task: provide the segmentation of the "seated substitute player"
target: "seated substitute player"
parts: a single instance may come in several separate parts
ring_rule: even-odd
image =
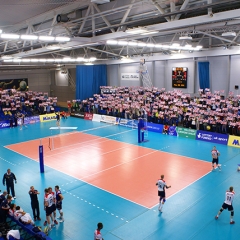
[[[220,172],[221,170],[221,164],[220,166],[218,157],[220,156],[220,152],[216,149],[216,146],[214,146],[211,152],[212,156],[212,170],[214,170],[214,164],[216,164],[216,168],[217,166]]]
[[[59,212],[60,216],[59,218],[58,216],[59,222],[64,222],[62,207],[62,200],[65,198],[63,197],[58,185],[55,186],[56,198],[56,207]]]
[[[167,186],[167,185],[164,179],[164,175],[161,175],[161,179],[158,180],[156,184],[158,187],[159,204],[158,210],[161,212],[162,212],[162,208],[166,200],[165,193],[165,188],[167,188],[167,189],[171,187],[172,186]]]
[[[216,217],[215,215],[215,219],[218,219],[220,215],[223,211],[223,210],[227,209],[231,212],[230,217],[230,224],[234,224],[235,222],[234,220],[233,222],[234,211],[232,203],[234,198],[235,194],[233,187],[231,186],[229,189],[229,191],[226,191],[225,198],[225,200],[222,206],[217,215]]]

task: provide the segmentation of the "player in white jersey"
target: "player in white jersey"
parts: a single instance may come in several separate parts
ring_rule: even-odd
[[[53,197],[52,211],[54,220],[54,222],[57,226],[58,223],[56,219],[56,196],[55,192],[53,192],[51,187],[48,188],[48,193],[52,195]]]
[[[229,191],[226,191],[225,198],[225,200],[215,219],[218,219],[220,215],[223,211],[223,210],[227,209],[231,212],[230,217],[230,224],[234,224],[235,222],[234,220],[233,222],[234,211],[232,203],[234,198],[235,194],[233,187],[231,186],[229,189]]]
[[[45,189],[44,204],[44,205],[46,212],[46,216],[48,227],[44,230],[46,233],[51,230],[51,227],[54,227],[54,220],[52,214],[52,209],[54,198],[53,200],[53,195],[48,193],[48,189]],[[52,220],[52,225],[50,220],[50,219]]]
[[[214,146],[211,152],[212,158],[212,170],[214,170],[214,164],[216,164],[216,168],[217,166],[220,172],[221,170],[221,164],[220,166],[218,157],[220,156],[220,152],[216,149],[216,146]]]
[[[159,204],[158,210],[161,212],[162,212],[162,208],[166,200],[165,193],[165,188],[167,188],[167,189],[171,187],[172,186],[167,186],[167,185],[164,179],[164,175],[161,175],[161,179],[158,179],[157,183],[156,184],[158,187]]]
[[[97,228],[94,232],[94,240],[104,240],[102,237],[101,230],[103,227],[103,225],[100,221],[97,225]]]

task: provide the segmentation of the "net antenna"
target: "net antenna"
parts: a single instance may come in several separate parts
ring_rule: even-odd
[[[152,88],[153,86],[149,73],[147,69],[147,65],[145,63],[145,59],[141,59],[140,61],[139,70],[137,70],[137,73],[139,73],[140,80],[142,81],[143,85],[143,87],[148,88]]]

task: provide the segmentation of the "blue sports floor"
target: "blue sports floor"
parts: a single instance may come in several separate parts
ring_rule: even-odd
[[[1,130],[0,147],[0,167],[2,176],[9,167],[17,178],[19,182],[15,185],[16,197],[15,203],[20,206],[27,212],[32,214],[28,192],[32,184],[40,193],[39,198],[42,221],[37,222],[37,226],[43,226],[45,215],[43,204],[44,188],[51,186],[59,185],[63,193],[63,209],[65,222],[58,225],[48,234],[53,240],[93,240],[93,233],[98,222],[103,222],[102,234],[105,240],[156,240],[163,239],[183,240],[190,239],[199,240],[206,239],[213,240],[240,239],[240,197],[240,175],[237,171],[237,165],[240,161],[240,149],[220,145],[216,145],[221,154],[220,159],[222,166],[222,171],[211,172],[211,164],[208,174],[184,189],[167,199],[163,209],[163,213],[159,213],[157,209],[158,200],[156,187],[156,206],[151,210],[107,192],[46,166],[44,175],[39,173],[39,163],[3,147],[10,144],[28,141],[67,132],[67,130],[56,130],[51,132],[49,128],[57,125],[54,120],[53,122],[32,124],[21,130],[17,128]],[[145,147],[210,162],[212,145],[206,142],[168,136],[149,132],[148,137],[149,141],[140,145]],[[83,131],[90,134],[132,144],[137,146],[137,132],[128,128],[89,121],[76,118],[69,118],[61,121],[61,127],[78,127],[77,131]],[[218,220],[214,219],[224,200],[226,190],[233,185],[236,194],[233,204],[235,211],[235,225],[230,225],[230,212],[224,211]],[[182,172],[182,180],[186,174]],[[5,190],[2,184],[0,190]]]

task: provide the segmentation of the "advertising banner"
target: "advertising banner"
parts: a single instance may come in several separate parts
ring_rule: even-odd
[[[82,118],[83,120],[84,116],[84,112],[81,112],[77,113],[72,113],[69,115],[73,117]]]
[[[196,139],[196,133],[197,131],[193,129],[192,129],[177,127],[177,133],[179,137],[182,137],[192,139]]]
[[[0,129],[7,128],[11,127],[10,126],[10,121],[8,120],[4,120],[6,121],[0,121]]]
[[[236,147],[240,148],[240,137],[229,135],[228,144],[228,146]]]
[[[40,121],[40,117],[38,116],[32,116],[30,117],[25,117],[24,120],[24,124],[30,124],[35,123]],[[4,120],[6,121],[0,121],[0,129],[5,128],[9,128],[10,126],[10,121],[8,120]],[[22,123],[22,119],[18,119],[18,125],[21,125]],[[13,126],[15,126],[14,120],[13,122]]]
[[[84,115],[84,119],[87,120],[92,120],[93,116],[93,114],[91,113],[86,113],[85,111]]]
[[[148,131],[162,133],[163,131],[163,125],[161,124],[147,123],[147,129]]]
[[[101,121],[101,115],[97,114],[93,114],[93,118],[92,121],[99,122]]]
[[[100,121],[102,122],[114,124],[116,123],[116,117],[104,115],[101,115],[101,120]]]
[[[177,127],[175,126],[169,126],[168,133],[168,135],[173,136],[178,136],[177,131]]]
[[[47,114],[38,116],[40,117],[40,122],[45,122],[49,121],[56,120],[56,114],[54,113],[50,114]]]
[[[7,79],[3,80],[5,79],[0,80],[0,89],[1,91],[7,89],[16,89],[18,91],[26,91],[28,88],[28,79],[26,78],[23,78],[19,79]]]
[[[139,81],[139,73],[121,73],[121,80],[128,80],[135,81]]]
[[[117,119],[118,124],[122,126],[133,128],[137,128],[138,126],[138,122],[137,120],[125,119]]]
[[[40,117],[38,116],[32,116],[30,117],[25,117],[24,120],[24,124],[30,124],[38,122],[40,122]]]
[[[196,140],[206,141],[209,142],[216,143],[220,144],[227,145],[228,141],[228,135],[216,133],[203,131],[197,131],[196,136]]]

